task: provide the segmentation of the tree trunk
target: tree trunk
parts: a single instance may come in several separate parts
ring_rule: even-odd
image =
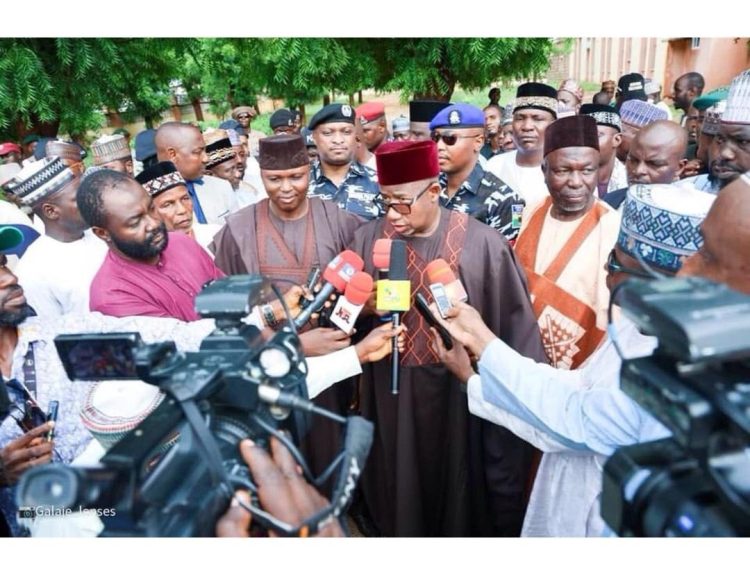
[[[354,96],[354,94],[353,93],[348,95],[350,108],[351,107],[355,107]]]
[[[306,118],[305,104],[300,104],[297,108],[299,111],[301,115],[301,123],[302,127],[307,125]]]
[[[204,117],[201,104],[199,96],[190,101],[194,110],[197,121],[204,121]]]
[[[327,94],[324,95],[323,100],[323,106],[326,106],[330,104],[331,102],[331,95],[327,93]]]
[[[174,102],[171,106],[171,112],[175,122],[182,122],[182,114],[180,106],[175,103]]]
[[[363,99],[362,90],[359,90],[358,93],[358,103],[361,104],[363,103]]]

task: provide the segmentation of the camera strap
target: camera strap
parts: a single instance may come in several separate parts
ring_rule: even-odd
[[[180,405],[195,436],[206,457],[207,466],[214,482],[217,484],[224,484],[229,491],[231,485],[227,474],[222,462],[221,455],[208,427],[205,422],[195,402],[191,400],[181,401]]]

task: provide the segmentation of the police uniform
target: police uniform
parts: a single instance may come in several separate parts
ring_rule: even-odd
[[[353,160],[344,180],[339,187],[324,175],[320,162],[316,163],[311,169],[308,197],[315,197],[335,202],[340,208],[369,220],[377,218],[384,214],[374,201],[380,192],[375,171]],[[337,122],[346,122],[354,125],[355,114],[349,105],[341,104],[332,104],[320,110],[310,121],[309,130],[312,131],[321,124]]]
[[[455,211],[465,213],[499,231],[507,240],[514,242],[520,231],[522,213],[526,204],[519,194],[499,178],[490,172],[485,171],[481,164],[477,161],[472,171],[453,196],[449,198],[446,192],[448,184],[448,176],[444,171],[439,174],[439,183],[441,188],[440,201],[442,206]],[[456,104],[447,107],[438,112],[430,124],[430,129],[443,128],[461,129],[466,128],[482,128],[484,123],[484,113],[478,108],[465,104]]]

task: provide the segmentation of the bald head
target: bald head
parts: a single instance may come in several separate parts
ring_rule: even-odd
[[[209,161],[205,151],[205,142],[199,129],[191,124],[176,122],[169,122],[160,126],[156,132],[155,139],[155,144],[157,151],[157,157],[159,161],[172,161],[185,180],[194,180],[200,178],[204,172],[204,165]]]
[[[627,176],[629,185],[642,184],[671,183],[679,179],[687,162],[685,155],[687,144],[687,133],[683,128],[674,122],[666,121],[656,121],[640,129],[631,144],[626,161]]]
[[[750,242],[750,177],[746,174],[726,186],[718,195],[701,227],[704,243],[700,250],[685,262],[680,275],[697,275],[728,285],[733,289],[750,294],[750,252],[747,248]]]

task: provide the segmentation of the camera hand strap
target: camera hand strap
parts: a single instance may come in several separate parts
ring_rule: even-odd
[[[206,458],[207,465],[213,481],[217,484],[223,484],[230,491],[230,484],[228,476],[222,463],[222,459],[217,446],[211,434],[209,427],[207,426],[201,413],[194,401],[190,400],[180,401],[180,405],[185,415],[189,425],[198,442]]]

